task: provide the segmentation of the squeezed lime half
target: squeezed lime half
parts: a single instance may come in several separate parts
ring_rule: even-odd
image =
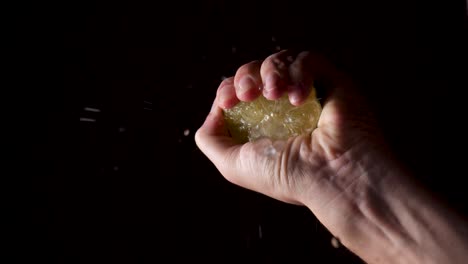
[[[260,138],[267,137],[273,140],[283,140],[306,133],[310,133],[316,128],[322,109],[321,105],[316,96],[315,88],[312,89],[308,97],[300,106],[295,106],[290,103],[287,94],[277,100],[268,100],[262,96],[251,102],[241,102],[232,108],[224,110],[224,116],[228,130],[233,138],[239,143],[244,143],[256,140]]]

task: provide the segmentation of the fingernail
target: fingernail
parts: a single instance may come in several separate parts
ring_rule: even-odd
[[[304,94],[304,90],[300,88],[298,89],[297,89],[292,93],[290,95],[290,102],[294,105],[298,105],[301,101]]]
[[[255,86],[255,84],[252,78],[248,76],[245,76],[241,78],[238,84],[239,86],[239,93],[241,94],[245,93],[249,90],[254,88]]]
[[[290,95],[290,100],[293,105],[297,105],[300,101],[300,99],[301,101],[300,96],[296,93]]]
[[[264,89],[269,92],[270,90],[271,92],[274,88],[279,79],[279,78],[278,74],[274,73],[275,74],[272,74],[267,77]]]

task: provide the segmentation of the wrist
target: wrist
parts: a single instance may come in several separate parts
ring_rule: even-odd
[[[360,146],[347,152],[338,159],[331,162],[329,168],[329,175],[324,175],[324,180],[320,184],[312,185],[303,202],[319,219],[342,244],[369,263],[460,263],[467,258],[468,233],[466,221],[437,199],[411,178],[412,176],[383,146]],[[318,202],[313,195],[319,191],[329,193],[328,199]]]
[[[405,192],[405,179],[408,174],[400,166],[391,156],[383,144],[370,146],[358,143],[354,148],[349,150],[338,158],[329,162],[328,173],[323,175],[320,183],[312,184],[310,190],[304,198],[304,203],[335,236],[349,249],[370,263],[379,261],[383,263],[388,259],[392,263],[412,263],[411,259],[416,259],[411,250],[414,246],[410,236],[398,217],[398,208],[394,208],[397,203],[393,198],[400,196]],[[315,194],[316,192],[327,193],[326,199],[317,202]]]

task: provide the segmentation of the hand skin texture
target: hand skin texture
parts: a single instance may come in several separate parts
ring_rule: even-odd
[[[211,111],[195,136],[197,145],[229,182],[287,203],[306,206],[333,235],[345,246],[368,263],[468,263],[468,242],[467,223],[465,219],[432,195],[413,179],[411,174],[391,153],[364,98],[358,94],[350,77],[338,70],[323,56],[307,51],[295,55],[291,51],[283,50],[260,61],[254,61],[241,66],[233,77],[225,79],[219,86]],[[240,101],[251,101],[263,94],[268,100],[275,100],[287,93],[292,104],[299,106],[309,93],[307,89],[315,80],[327,84],[322,113],[317,127],[312,133],[299,136],[280,142],[264,139],[237,145],[229,135],[224,124],[222,109],[231,108]],[[273,143],[277,151],[273,156],[265,153]]]

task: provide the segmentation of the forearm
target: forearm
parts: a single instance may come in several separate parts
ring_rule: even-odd
[[[412,246],[413,254],[418,263],[466,263],[468,256],[468,238],[467,219],[455,212],[451,207],[435,196],[418,183],[405,179],[401,180],[400,187],[393,193],[386,194],[386,199],[392,212],[401,224],[401,228],[406,232],[408,240]]]
[[[327,202],[318,204],[312,195],[305,203],[326,227],[336,236],[340,239],[341,243],[369,263],[460,263],[468,258],[468,240],[466,222],[459,216],[445,207],[436,199],[415,182],[410,180],[410,174],[400,167],[399,163],[386,156],[386,151],[358,153],[351,151],[337,161],[343,163],[335,171],[336,175],[332,177],[325,177],[328,182],[325,188],[337,189],[338,193]],[[356,160],[355,156],[361,157],[358,162],[351,162]],[[386,160],[387,164],[382,164],[382,160]]]

